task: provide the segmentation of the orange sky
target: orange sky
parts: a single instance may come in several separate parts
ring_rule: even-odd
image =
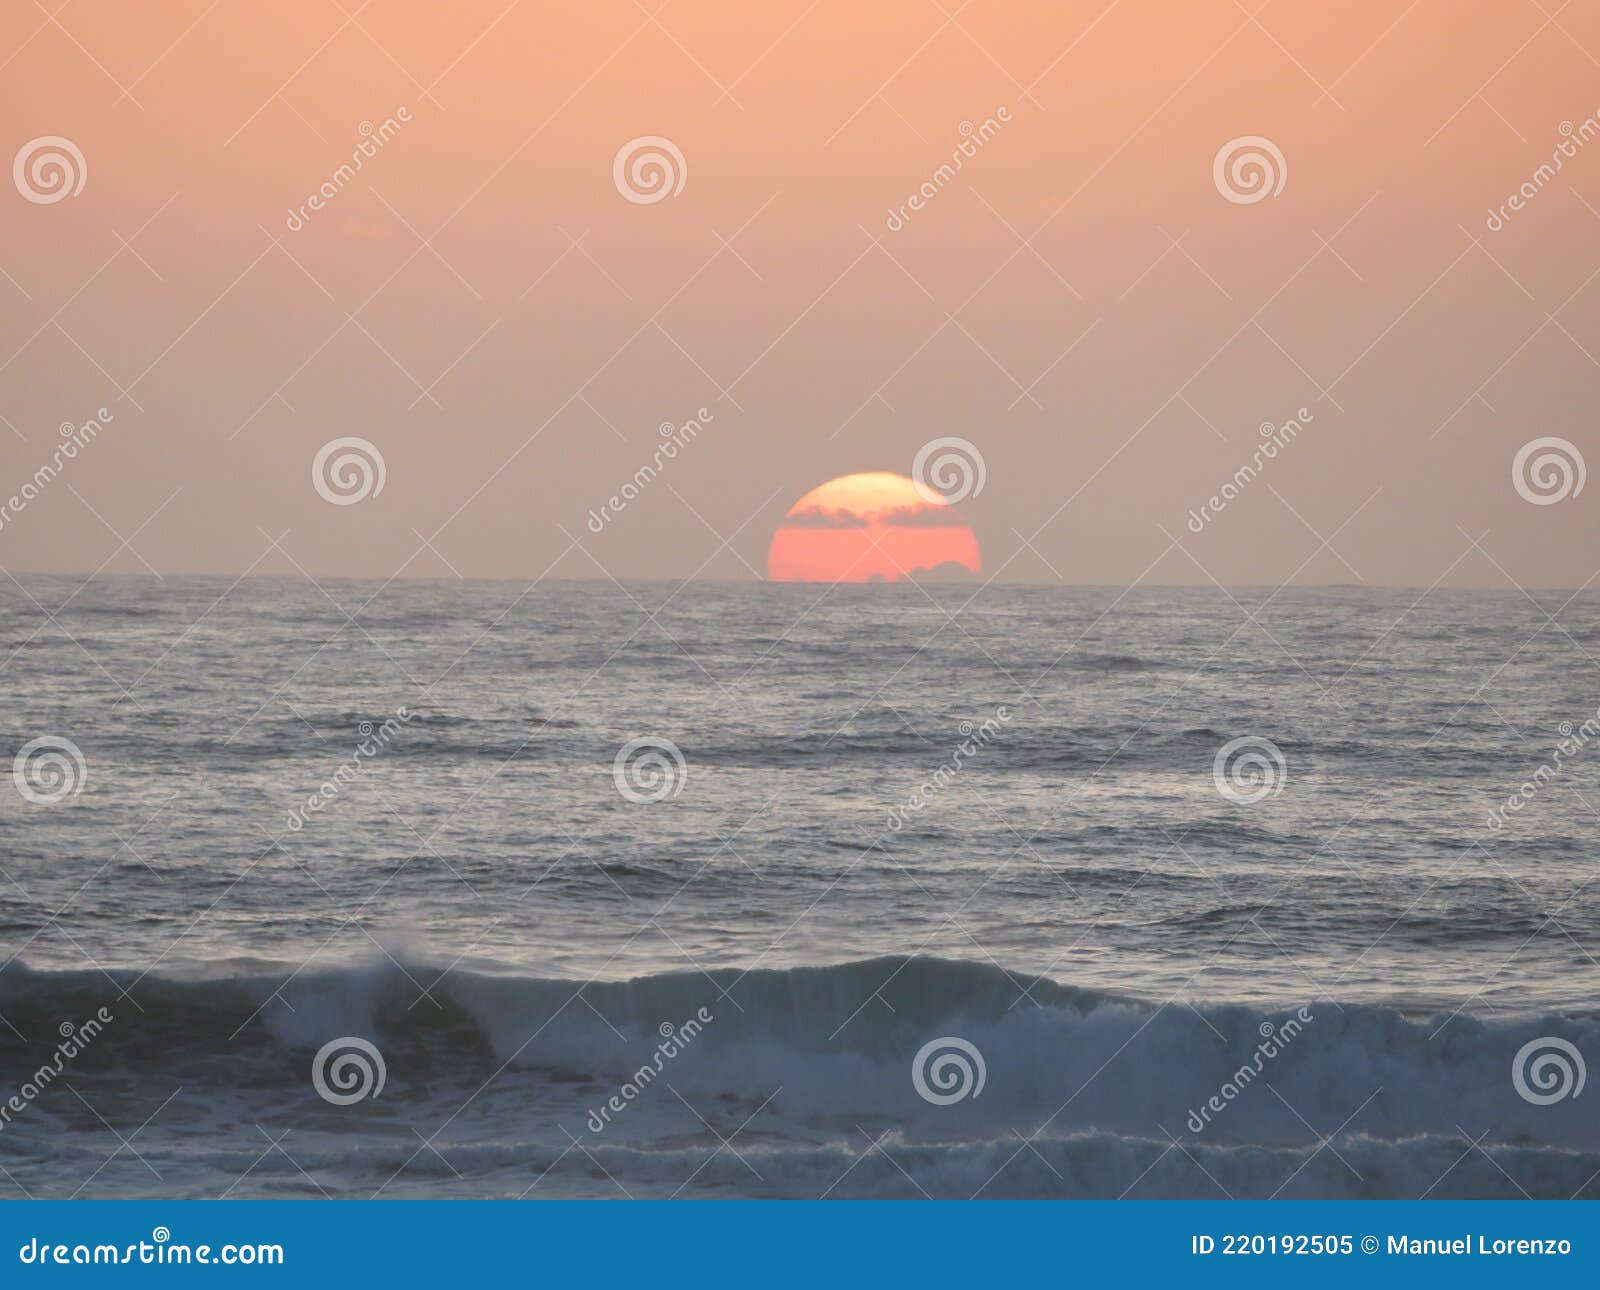
[[[961,434],[983,452],[989,485],[961,506],[983,544],[985,574],[1009,581],[1472,584],[1579,585],[1592,575],[1600,491],[1548,508],[1524,503],[1509,480],[1514,453],[1535,435],[1567,437],[1600,463],[1593,413],[1600,368],[1600,142],[1589,143],[1498,232],[1485,220],[1600,104],[1600,8],[1363,0],[1337,5],[1198,3],[819,3],[548,6],[489,0],[254,5],[76,0],[62,9],[0,5],[0,143],[7,159],[36,136],[70,137],[88,163],[81,195],[45,205],[0,188],[0,501],[52,457],[61,426],[112,412],[111,427],[0,532],[5,569],[367,575],[754,577],[791,501],[825,479],[867,469],[907,473],[924,442]],[[318,449],[344,435],[370,439],[385,459],[384,490],[358,505],[328,505],[309,480]],[[1282,193],[1253,205],[1225,201],[1212,181],[1218,147],[1247,134],[1271,138],[1288,164]],[[612,181],[617,150],[639,135],[669,138],[687,163],[682,192],[656,203],[626,201]],[[1302,434],[1198,534],[1185,521],[1299,408],[1313,414]],[[292,228],[294,212],[402,106],[408,117],[327,204]],[[895,213],[1002,107],[1004,122],[895,230]],[[713,415],[672,459],[656,462],[664,422],[678,427],[704,407]],[[595,534],[584,522],[650,463],[653,474]]]

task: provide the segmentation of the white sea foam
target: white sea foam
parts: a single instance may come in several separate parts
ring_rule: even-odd
[[[1323,1000],[1258,1083],[1247,1088],[1197,1137],[1184,1118],[1258,1049],[1264,1028],[1295,1014],[1234,1006],[1172,1007],[1041,981],[1024,1000],[1007,974],[990,966],[930,959],[881,960],[783,971],[677,973],[611,984],[452,972],[421,1001],[409,980],[433,981],[439,969],[307,972],[285,987],[269,978],[155,985],[142,1028],[106,1036],[98,1056],[138,1070],[152,1100],[176,1079],[222,1124],[293,1121],[303,1141],[295,1159],[324,1161],[323,1186],[357,1191],[370,1186],[390,1153],[405,1159],[395,1129],[444,1121],[495,1072],[500,1072],[441,1148],[462,1178],[429,1178],[451,1194],[502,1194],[510,1177],[532,1178],[582,1126],[595,1096],[628,1076],[660,1041],[661,1027],[710,1006],[718,1019],[672,1060],[669,1088],[652,1083],[594,1149],[622,1185],[648,1195],[693,1173],[684,1140],[706,1136],[686,1107],[750,1125],[748,1148],[771,1163],[750,1194],[816,1195],[867,1150],[866,1129],[933,1195],[972,1194],[1028,1139],[1041,1155],[1005,1168],[988,1195],[1113,1195],[1137,1182],[1141,1195],[1217,1195],[1215,1180],[1236,1195],[1269,1195],[1292,1173],[1291,1195],[1400,1196],[1427,1187],[1462,1150],[1464,1127],[1533,1195],[1572,1195],[1600,1165],[1600,1124],[1576,1102],[1534,1107],[1515,1093],[1510,1062],[1529,1038],[1558,1034],[1581,1050],[1600,1051],[1600,1021],[1591,1016],[1423,1017]],[[307,1061],[327,1034],[362,1034],[383,1052],[388,1074],[383,1099],[333,1119],[308,1106]],[[937,1106],[916,1095],[910,1062],[929,1037],[957,1034],[983,1055],[987,1080],[981,1098]],[[34,974],[11,969],[0,975],[0,1008],[23,1021],[81,999],[95,974]],[[1446,1195],[1501,1195],[1506,1181],[1485,1157],[1451,1173]],[[902,1195],[905,1178],[863,1157],[844,1193]],[[73,1133],[30,1140],[41,1168],[79,1150]],[[741,1194],[742,1183],[720,1164],[697,1175],[699,1192]],[[152,1127],[150,1151],[171,1150],[179,1178],[204,1165],[178,1140],[162,1148],[162,1127]],[[593,1183],[585,1171],[556,1170],[544,1192],[584,1193]],[[148,1195],[148,1180],[111,1173],[107,1190]],[[268,1172],[255,1182],[266,1191],[295,1185]],[[1320,1136],[1338,1130],[1333,1153],[1315,1154]],[[221,1173],[234,1161],[225,1146],[214,1166]]]

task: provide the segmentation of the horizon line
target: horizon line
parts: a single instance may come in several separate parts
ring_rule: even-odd
[[[528,586],[544,583],[611,585],[630,583],[686,585],[693,583],[739,586],[820,588],[917,586],[923,589],[942,587],[970,589],[975,595],[992,587],[1050,590],[1145,590],[1226,592],[1235,590],[1417,592],[1424,596],[1437,592],[1497,592],[1509,594],[1565,593],[1574,599],[1586,593],[1600,596],[1600,588],[1542,585],[1528,587],[1478,584],[1419,585],[1351,582],[1301,583],[1219,583],[982,581],[975,579],[914,579],[839,582],[783,580],[749,577],[677,577],[658,575],[599,578],[543,575],[533,578]],[[162,583],[171,580],[233,580],[235,585],[249,581],[400,583],[527,583],[518,575],[412,575],[330,574],[278,573],[187,571],[164,574],[135,571],[64,571],[0,569],[9,578],[53,578],[77,580],[83,585],[117,580]]]

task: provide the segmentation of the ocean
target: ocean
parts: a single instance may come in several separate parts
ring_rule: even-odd
[[[1600,1055],[1600,924],[1593,885],[1600,821],[1600,628],[1595,594],[1430,590],[496,582],[27,576],[0,586],[0,716],[13,773],[0,795],[0,1191],[18,1196],[907,1197],[1594,1197],[1600,1193],[1600,1132],[1583,1060]]]

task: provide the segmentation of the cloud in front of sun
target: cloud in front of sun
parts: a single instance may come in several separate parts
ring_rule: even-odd
[[[964,577],[981,574],[980,548],[975,534],[959,510],[930,489],[905,476],[889,472],[867,472],[838,477],[808,492],[791,507],[774,535],[768,555],[768,579],[774,581],[829,582],[898,581],[909,576]]]

